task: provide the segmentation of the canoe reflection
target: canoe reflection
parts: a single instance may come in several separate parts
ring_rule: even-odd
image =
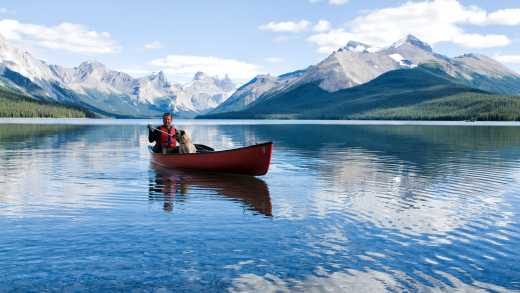
[[[178,204],[184,202],[189,194],[190,188],[204,189],[215,192],[219,195],[229,199],[236,200],[244,204],[248,210],[254,211],[267,216],[272,216],[272,206],[268,186],[264,181],[255,177],[227,174],[222,174],[198,172],[193,172],[165,169],[153,164],[151,165],[152,175],[150,178],[149,191],[149,199],[154,200],[163,201],[163,209],[168,212],[173,211],[174,202]]]

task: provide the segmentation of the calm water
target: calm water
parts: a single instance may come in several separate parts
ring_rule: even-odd
[[[54,125],[47,121],[45,125],[0,124],[0,291],[85,290],[118,290],[141,289],[147,291],[260,291],[369,292],[392,291],[520,291],[520,127],[502,126],[363,125],[261,124],[234,123],[227,125],[214,125],[210,122],[185,122],[177,127],[190,131],[196,142],[223,149],[272,140],[275,146],[269,175],[258,178],[181,173],[158,169],[152,166],[146,149],[147,141],[145,121],[117,121],[117,125]]]

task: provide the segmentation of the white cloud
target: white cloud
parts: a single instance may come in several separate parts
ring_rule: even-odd
[[[284,61],[284,59],[277,57],[269,57],[265,59],[267,62],[272,63],[280,63]]]
[[[117,43],[113,40],[108,32],[100,32],[89,30],[84,25],[69,23],[62,23],[58,25],[49,27],[40,25],[22,23],[16,20],[6,19],[0,21],[0,32],[6,39],[24,43],[31,46],[37,46],[45,48],[62,50],[71,52],[90,53],[96,53],[100,54],[107,53],[113,53],[119,49]]]
[[[329,0],[328,3],[332,5],[341,5],[345,4],[349,2],[349,0]]]
[[[511,41],[507,36],[503,35],[496,35],[492,34],[488,35],[472,34],[462,34],[456,38],[451,41],[463,47],[474,48],[483,48],[500,47],[510,45]]]
[[[313,30],[314,31],[319,32],[323,32],[328,31],[331,29],[331,25],[329,21],[324,20],[320,20],[314,25]]]
[[[337,29],[324,33],[316,34],[309,37],[307,40],[318,45],[318,52],[326,54],[338,49],[340,47],[345,46],[348,41],[351,40],[356,39],[355,35],[346,31],[342,29]]]
[[[514,26],[520,24],[520,9],[502,9],[488,14],[487,12],[481,10],[482,17],[473,21],[473,24],[488,25],[503,25]]]
[[[379,45],[387,45],[396,40],[408,34],[413,34],[426,41],[433,44],[440,42],[448,42],[461,43],[460,39],[471,39],[472,43],[465,46],[470,47],[483,47],[504,46],[504,38],[508,37],[503,35],[499,38],[495,35],[481,35],[475,34],[467,35],[459,25],[481,22],[486,14],[482,9],[475,7],[466,7],[462,5],[456,0],[433,0],[435,1],[413,2],[409,2],[398,7],[378,10],[357,18],[350,25],[353,33],[364,37],[366,41]]]
[[[330,52],[332,48],[336,49],[345,45],[345,40],[357,40],[380,47],[386,46],[407,35],[412,34],[431,44],[442,42],[451,42],[468,48],[485,48],[505,46],[512,43],[508,36],[499,34],[484,34],[468,33],[460,26],[469,24],[476,25],[514,25],[520,23],[518,9],[505,9],[490,13],[476,6],[464,6],[456,0],[432,0],[419,2],[407,2],[400,6],[380,9],[371,11],[356,18],[347,24],[345,28],[339,28],[330,32],[317,34],[307,39],[311,42],[317,44],[320,52]]]
[[[493,58],[500,62],[510,64],[520,64],[520,55],[495,55]]]
[[[327,3],[331,5],[341,5],[345,4],[349,2],[349,0],[328,0]],[[323,2],[323,0],[307,0],[311,3],[316,3]]]
[[[231,78],[245,80],[252,78],[261,72],[261,67],[257,65],[235,60],[209,56],[172,55],[168,55],[168,56],[151,61],[151,65],[152,65],[163,70],[167,73],[173,75],[191,76],[200,71],[213,75],[225,76],[227,73]]]
[[[302,32],[307,30],[311,24],[309,21],[305,20],[302,20],[298,21],[284,21],[278,22],[272,21],[262,25],[258,27],[261,30],[276,32],[295,33]]]
[[[144,49],[150,50],[151,49],[159,49],[163,47],[161,43],[158,41],[153,41],[153,42],[145,44],[144,47]]]
[[[273,38],[273,40],[274,43],[286,43],[293,40],[298,39],[300,39],[294,35],[279,35]]]

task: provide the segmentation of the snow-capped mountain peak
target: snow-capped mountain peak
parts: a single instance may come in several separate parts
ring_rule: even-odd
[[[477,88],[490,91],[505,92],[510,92],[520,88],[516,81],[520,79],[519,75],[509,70],[504,66],[488,57],[474,54],[469,54],[454,58],[450,58],[433,52],[431,46],[411,34],[385,48],[374,47],[360,42],[350,41],[343,47],[334,52],[320,62],[294,74],[288,74],[277,77],[266,75],[257,76],[241,87],[225,102],[215,109],[212,113],[218,113],[240,111],[252,104],[261,103],[266,100],[289,92],[311,83],[318,84],[321,89],[329,92],[333,92],[366,83],[389,71],[400,69],[407,69],[433,62],[441,66],[444,71],[453,77],[472,84]],[[495,80],[498,85],[491,88],[478,81],[482,79],[490,78]],[[291,76],[286,81],[282,76]]]
[[[156,85],[160,87],[169,87],[170,85],[167,80],[165,75],[163,71],[159,71],[158,73],[153,73],[145,78],[152,82]]]
[[[85,80],[88,78],[101,79],[107,73],[107,69],[105,65],[99,62],[95,61],[86,61],[82,63],[76,68],[75,72],[75,76],[77,80]]]
[[[201,80],[211,78],[210,76],[205,73],[201,71],[197,71],[199,72],[196,72],[193,78],[193,80]]]
[[[166,79],[164,72],[162,70],[158,72],[154,72],[150,75],[147,77],[151,80],[158,80],[165,81]]]
[[[47,63],[32,56],[29,52],[10,46],[4,37],[0,35],[0,64],[20,74],[43,87],[48,86],[44,83],[47,81],[55,81],[58,79]]]
[[[354,41],[349,41],[345,47],[343,49],[347,51],[358,52],[368,52],[368,49],[372,47],[370,46],[360,42]]]
[[[226,74],[224,78],[217,81],[218,86],[225,91],[229,92],[235,89],[236,87],[235,83],[231,80],[227,74]]]
[[[106,66],[100,62],[95,60],[89,60],[82,62],[78,67],[78,68],[83,69],[106,69]]]
[[[0,81],[27,93],[54,100],[91,105],[95,108],[109,113],[131,115],[157,113],[165,111],[178,111],[192,115],[205,112],[215,107],[229,97],[235,89],[235,85],[227,75],[222,79],[211,76],[203,72],[197,72],[192,81],[184,85],[168,82],[164,72],[160,71],[141,78],[135,78],[125,73],[109,69],[104,64],[94,60],[85,61],[72,69],[57,65],[50,65],[34,57],[29,53],[12,46],[0,35]],[[24,88],[30,83],[33,90]],[[10,72],[15,72],[19,77],[14,76]]]
[[[433,52],[433,51],[432,47],[428,44],[422,41],[413,35],[407,35],[406,37],[396,42],[389,47],[392,48],[398,48],[404,46],[412,46],[429,52]]]

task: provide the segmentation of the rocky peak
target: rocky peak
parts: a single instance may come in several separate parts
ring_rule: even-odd
[[[99,74],[103,74],[106,70],[106,69],[105,65],[97,61],[89,60],[90,61],[85,61],[80,64],[77,68],[77,69],[82,77],[85,77],[85,75],[89,75],[95,73]]]
[[[144,78],[159,87],[163,87],[165,88],[170,87],[170,84],[169,84],[163,71],[160,71],[156,73],[155,72]]]
[[[390,47],[395,48],[397,48],[406,45],[415,47],[429,52],[433,52],[432,47],[428,44],[422,41],[413,35],[408,35],[403,39],[402,39],[395,43]]]
[[[231,82],[231,80],[228,75],[227,73],[224,78],[223,77],[222,81]]]
[[[236,88],[236,86],[232,80],[231,80],[227,74],[226,74],[224,78],[218,81],[217,83],[220,88],[225,91],[230,91]]]
[[[366,44],[360,42],[354,41],[349,41],[345,47],[343,49],[347,51],[358,52],[367,52],[367,49],[371,47],[370,46]]]
[[[93,60],[89,60],[82,62],[79,66],[79,68],[105,68],[105,65],[100,62]]]
[[[201,71],[200,71],[198,72],[194,75],[193,81],[194,80],[201,80],[206,79],[211,77],[205,73]]]
[[[28,52],[24,50],[10,46],[5,38],[0,33],[0,62],[5,61],[10,61],[15,63],[19,63],[20,61],[24,61],[33,58],[31,54]],[[44,61],[38,60],[38,62],[45,63]]]
[[[166,80],[166,78],[163,71],[162,70],[157,73],[153,73],[149,76],[149,80],[157,80],[159,82],[165,82]]]

